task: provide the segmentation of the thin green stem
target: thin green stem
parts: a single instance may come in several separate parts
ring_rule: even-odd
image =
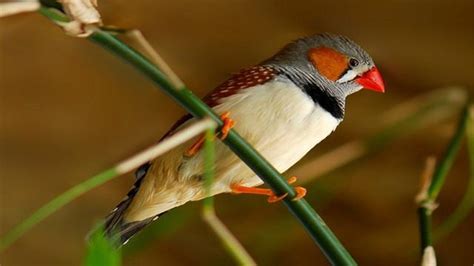
[[[453,164],[454,161],[460,149],[463,137],[464,136],[468,119],[468,107],[466,106],[463,111],[455,133],[449,144],[447,149],[444,154],[440,163],[436,169],[432,178],[431,184],[428,190],[428,199],[434,202],[439,194],[444,183],[446,177]]]
[[[431,214],[431,210],[425,207],[419,207],[418,210],[419,226],[420,234],[421,254],[423,254],[425,248],[429,246],[432,246],[432,237],[431,233],[432,229]]]
[[[70,21],[68,17],[63,14],[56,6],[49,6],[49,8],[44,7],[45,3],[43,3],[44,0],[41,1],[42,7],[38,10],[40,11],[38,12],[47,17],[51,20],[56,23],[65,23]],[[55,1],[45,1],[48,2],[54,2],[57,4],[59,4]]]
[[[428,246],[429,248],[433,243],[431,214],[436,207],[436,200],[444,183],[446,176],[451,168],[454,161],[460,149],[463,137],[465,132],[469,117],[469,106],[467,103],[461,115],[456,131],[442,157],[439,164],[437,165],[431,178],[427,181],[429,185],[426,189],[421,191],[422,199],[420,199],[418,211],[420,238],[421,252],[422,256]]]
[[[287,194],[288,196],[283,200],[285,204],[304,226],[313,239],[319,246],[323,252],[332,264],[343,265],[355,265],[356,263],[318,214],[312,208],[305,199],[293,201],[292,199],[297,195],[294,190],[273,166],[272,166],[234,130],[231,130],[224,142],[239,157],[261,178],[266,182],[277,195]],[[196,117],[210,116],[221,127],[223,123],[216,114],[187,88],[175,88],[164,75],[161,71],[142,55],[119,40],[110,34],[100,30],[98,30],[87,38],[105,48],[120,58],[129,63],[155,83],[160,88],[189,112]],[[48,18],[53,19],[50,15],[51,11],[47,7],[42,7],[40,12]]]
[[[211,190],[214,179],[215,151],[215,145],[214,140],[215,136],[214,129],[206,131],[205,137],[204,154],[204,185],[207,196],[204,200],[203,204],[202,215],[204,220],[218,237],[225,248],[238,265],[256,265],[256,263],[237,239],[217,216],[215,212],[213,197],[211,195]]]
[[[214,128],[215,123],[208,119],[204,119],[195,123],[177,132],[172,136],[119,163],[115,166],[98,174],[64,192],[43,206],[6,234],[0,241],[0,251],[5,249],[16,240],[38,223],[65,205],[84,193],[106,182],[111,179],[128,172],[146,162],[151,160],[164,153],[172,149],[206,130],[210,127]]]
[[[24,220],[12,230],[7,233],[0,241],[0,251],[2,251],[15,241],[34,226],[45,218],[58,210],[79,196],[93,188],[98,186],[119,175],[116,169],[108,169],[75,186],[64,192],[43,206],[26,219]]]
[[[204,181],[204,186],[206,193],[206,198],[204,199],[203,206],[204,212],[207,209],[212,209],[214,205],[213,198],[211,195],[211,188],[214,181],[214,175],[215,153],[215,149],[214,136],[215,128],[211,128],[206,131],[205,135],[204,152],[204,173],[203,177]]]
[[[256,263],[241,244],[229,230],[216,215],[213,205],[206,207],[203,211],[203,217],[210,227],[219,238],[224,247],[233,258],[238,265],[243,265],[248,266],[253,265],[257,265]]]
[[[435,229],[434,234],[434,242],[439,240],[453,231],[456,226],[462,222],[472,210],[474,207],[474,106],[471,105],[468,112],[469,112],[466,130],[466,135],[469,158],[470,169],[469,173],[469,179],[465,193],[459,204],[452,214]]]

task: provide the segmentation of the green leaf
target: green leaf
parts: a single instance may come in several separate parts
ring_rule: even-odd
[[[90,238],[87,249],[87,252],[84,265],[89,266],[121,266],[121,253],[120,249],[115,248],[112,242],[105,237],[102,227],[101,229],[95,231]]]

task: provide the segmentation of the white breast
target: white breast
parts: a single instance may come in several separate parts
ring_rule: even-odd
[[[319,106],[299,88],[290,81],[277,79],[273,81],[247,89],[235,95],[226,98],[224,102],[214,108],[218,114],[230,110],[230,117],[236,121],[235,129],[247,140],[280,172],[284,172],[298,161],[309,151],[332,132],[341,121]],[[240,182],[249,186],[254,186],[263,183],[244,165],[240,163],[225,171],[222,185],[227,186],[231,183]],[[217,150],[219,159],[229,155],[227,147],[220,146]],[[229,165],[222,160],[225,165]]]

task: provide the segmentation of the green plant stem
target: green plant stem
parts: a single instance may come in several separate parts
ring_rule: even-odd
[[[454,161],[460,149],[463,137],[465,133],[468,119],[468,107],[466,106],[463,111],[456,131],[448,146],[448,147],[444,154],[440,163],[436,169],[432,178],[431,184],[428,190],[428,199],[434,202],[439,194],[441,189],[443,185],[448,172],[451,168]]]
[[[203,201],[202,217],[212,230],[218,237],[224,247],[233,258],[238,265],[256,265],[256,263],[237,239],[217,216],[215,212],[213,197],[211,195],[211,190],[214,179],[215,151],[214,140],[215,136],[214,129],[210,129],[205,133],[204,157],[204,185],[207,197]]]
[[[214,134],[215,128],[211,128],[205,132],[205,136],[204,151],[204,173],[203,177],[204,181],[204,186],[206,193],[206,197],[203,201],[203,206],[204,212],[208,208],[213,208],[214,203],[213,198],[211,194],[211,188],[214,181],[214,173],[215,155],[215,151]]]
[[[108,181],[109,180],[119,175],[115,168],[112,168],[104,171],[77,185],[62,193],[51,201],[44,205],[12,230],[7,233],[0,241],[0,251],[2,251],[26,232],[39,222],[79,196],[93,188]]]
[[[332,264],[343,265],[355,265],[356,263],[318,214],[312,208],[305,199],[293,201],[292,199],[297,195],[294,190],[273,166],[272,166],[234,130],[231,130],[224,142],[239,157],[278,195],[288,194],[284,201],[285,204],[304,226],[313,239],[319,246],[323,252]],[[133,66],[154,82],[160,88],[194,116],[201,118],[205,116],[209,116],[220,126],[222,126],[222,122],[216,114],[187,88],[174,88],[161,71],[142,55],[119,40],[110,34],[101,30],[97,30],[87,38],[98,44]],[[52,10],[44,6],[40,9],[40,13],[51,19],[53,14]]]
[[[190,139],[210,127],[215,127],[215,123],[208,119],[204,119],[191,125],[188,127],[177,132],[172,136],[119,163],[113,167],[100,173],[69,189],[44,205],[3,236],[0,240],[0,250],[1,252],[35,225],[70,202],[84,193],[118,176],[126,173],[138,167],[144,163],[151,160]]]
[[[447,235],[456,228],[457,225],[471,212],[474,207],[474,106],[470,105],[468,112],[468,119],[466,129],[466,135],[469,158],[469,163],[470,167],[469,174],[469,179],[466,190],[463,197],[461,201],[452,214],[444,221],[434,230],[434,240],[435,242]]]
[[[436,199],[443,185],[447,175],[460,149],[463,137],[466,130],[467,122],[469,117],[468,104],[466,106],[461,114],[456,131],[450,142],[439,163],[435,169],[430,183],[425,193],[425,197],[419,204],[418,213],[420,237],[421,253],[422,255],[427,247],[432,246],[432,227],[431,216],[436,204]]]
[[[420,207],[419,206],[418,211],[419,224],[420,236],[421,253],[422,255],[426,247],[431,246],[432,246],[432,233],[431,235],[432,230],[431,213],[433,211],[428,208],[424,207]]]

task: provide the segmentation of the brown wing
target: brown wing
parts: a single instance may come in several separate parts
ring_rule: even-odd
[[[263,84],[275,77],[277,71],[273,68],[269,66],[256,66],[244,69],[239,72],[234,74],[227,80],[216,88],[203,98],[203,101],[211,108],[219,104],[222,99],[237,93],[237,92],[254,86]],[[178,120],[164,136],[160,140],[172,135],[175,131],[191,118],[192,118],[192,114],[186,114]]]

